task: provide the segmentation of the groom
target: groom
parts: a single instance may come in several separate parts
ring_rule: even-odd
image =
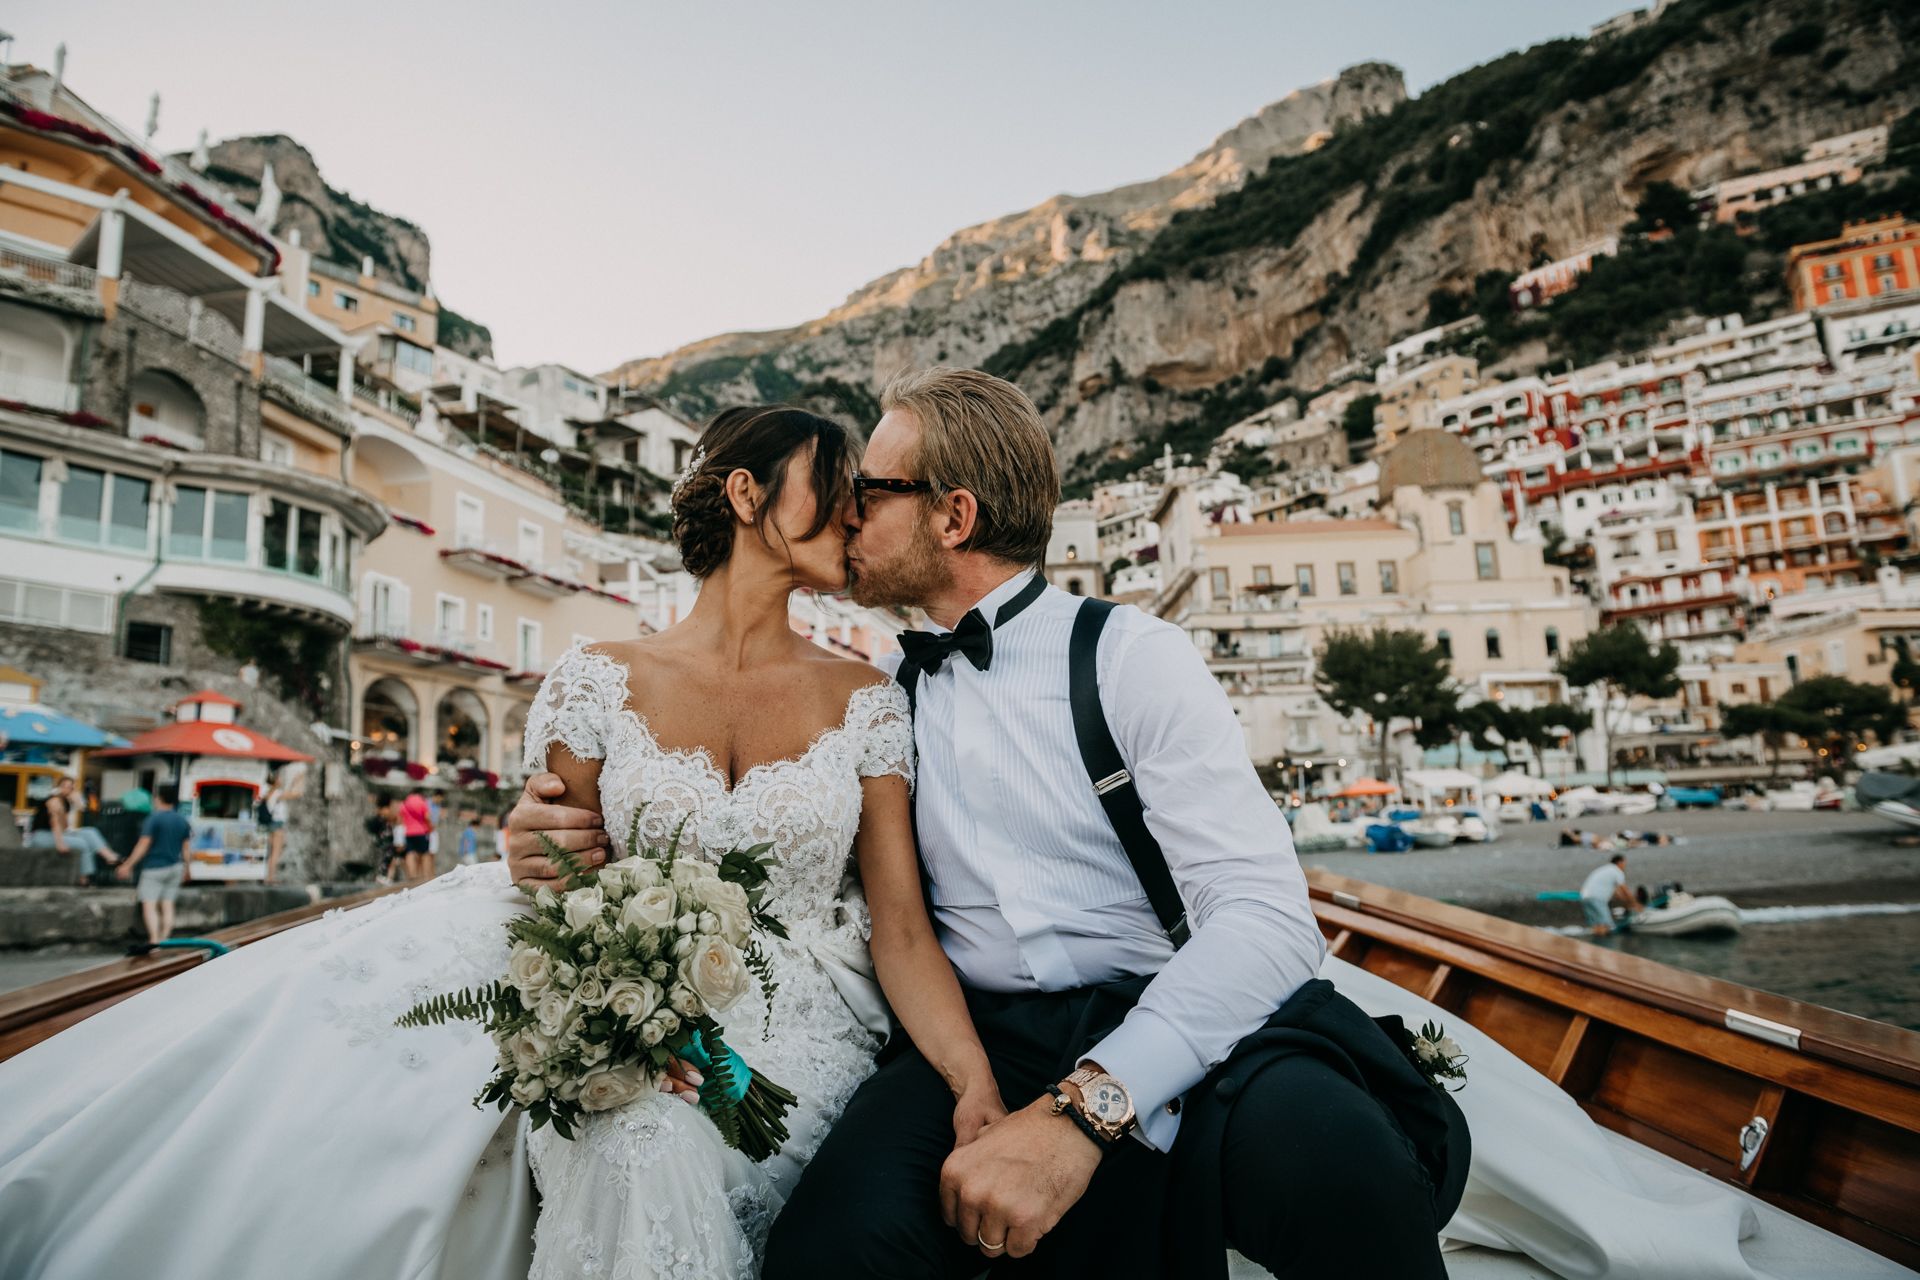
[[[915,705],[917,834],[934,918],[1011,1114],[956,1148],[948,1087],[911,1044],[896,1036],[794,1188],[767,1244],[766,1280],[812,1277],[973,1277],[992,1259],[1031,1274],[1224,1277],[1227,1246],[1283,1277],[1353,1275],[1442,1280],[1437,1234],[1460,1201],[1468,1140],[1458,1108],[1423,1081],[1390,1038],[1316,976],[1325,952],[1285,823],[1251,767],[1236,716],[1187,632],[1133,609],[1102,611],[1038,579],[1060,488],[1050,441],[1030,400],[1014,385],[974,371],[939,368],[898,378],[887,390],[848,517],[854,600],[864,605],[918,605],[938,629],[911,637],[896,673]],[[534,831],[581,849],[604,843],[594,815],[540,803],[560,786],[539,774],[513,817],[509,853],[515,880],[548,875]],[[1100,744],[1125,766],[1108,774]],[[1077,645],[1082,685],[1069,695]]]

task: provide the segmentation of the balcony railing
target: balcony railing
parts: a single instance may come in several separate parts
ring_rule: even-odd
[[[1768,539],[1751,539],[1746,543],[1745,554],[1749,555],[1762,554],[1770,554],[1781,549],[1780,544]]]
[[[301,367],[282,357],[268,357],[265,364],[267,382],[290,395],[301,407],[322,417],[330,417],[349,427],[352,422],[351,410],[333,389],[307,376]]]
[[[0,399],[65,413],[74,413],[78,409],[79,389],[77,385],[62,380],[0,370]]]
[[[0,248],[0,271],[39,284],[89,292],[97,292],[97,273],[91,268],[58,260],[20,252],[9,248]]]
[[[1705,548],[1704,554],[1707,560],[1730,560],[1737,557],[1737,549],[1729,544],[1719,546],[1712,546]]]

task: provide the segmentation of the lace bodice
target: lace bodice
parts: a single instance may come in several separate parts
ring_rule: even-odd
[[[851,844],[860,819],[862,777],[896,774],[913,781],[913,731],[904,692],[890,681],[863,686],[850,696],[841,723],[820,733],[800,756],[755,765],[732,786],[707,751],[662,748],[641,715],[628,706],[628,669],[606,654],[575,648],[549,674],[529,714],[523,745],[528,770],[544,770],[549,747],[557,741],[579,758],[603,760],[600,789],[606,829],[617,846],[624,847],[637,809],[645,805],[640,826],[641,847],[664,848],[684,821],[680,851],[713,860],[735,848],[772,840],[779,863],[770,880],[769,908],[792,931],[810,924],[832,932],[842,923],[843,891],[859,902],[857,884],[849,884]],[[856,909],[861,940],[867,932],[863,902]]]

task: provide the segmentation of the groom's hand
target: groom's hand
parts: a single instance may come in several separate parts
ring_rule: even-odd
[[[521,798],[508,817],[507,861],[513,883],[533,882],[536,886],[559,889],[557,870],[545,856],[538,835],[543,834],[561,847],[579,851],[584,862],[591,867],[605,863],[607,840],[600,815],[587,810],[545,802],[565,794],[565,782],[555,773],[543,772],[528,778]]]
[[[943,1165],[940,1188],[943,1216],[967,1243],[989,1258],[1027,1256],[1085,1192],[1103,1154],[1067,1117],[1051,1115],[1052,1098],[1044,1095],[1038,1101],[981,1131],[973,1142],[957,1147]]]

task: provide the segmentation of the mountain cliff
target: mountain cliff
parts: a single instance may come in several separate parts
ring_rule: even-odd
[[[1608,37],[1551,41],[1468,70],[1409,100],[1395,68],[1368,63],[1266,108],[1169,176],[1094,196],[1066,197],[954,234],[922,262],[871,282],[829,315],[786,331],[722,335],[612,372],[696,415],[748,399],[794,398],[871,424],[876,391],[896,369],[940,363],[975,365],[1017,380],[1040,404],[1071,481],[1122,473],[1138,451],[1203,447],[1222,427],[1286,395],[1310,393],[1357,374],[1389,342],[1438,321],[1480,309],[1499,322],[1482,342],[1482,361],[1515,371],[1648,339],[1648,325],[1694,309],[1776,308],[1778,240],[1815,209],[1837,219],[1907,195],[1913,183],[1897,169],[1762,217],[1757,236],[1686,230],[1678,244],[1660,244],[1612,315],[1557,305],[1524,329],[1504,317],[1504,278],[1635,224],[1636,211],[1701,185],[1795,161],[1813,140],[1902,119],[1920,99],[1920,6],[1891,0],[1678,0],[1654,19]]]

